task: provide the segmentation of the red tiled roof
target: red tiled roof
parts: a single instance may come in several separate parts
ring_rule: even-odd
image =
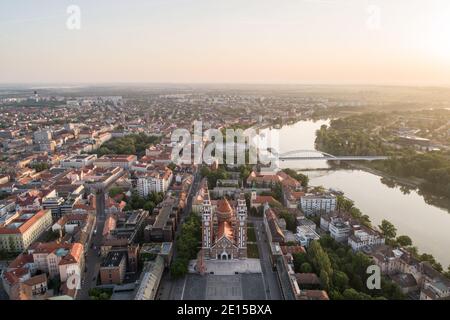
[[[233,229],[230,223],[226,221],[223,221],[219,223],[218,228],[218,239],[220,239],[224,234],[228,239],[233,240]]]
[[[17,218],[10,223],[14,223],[16,221],[20,221],[24,223],[17,228],[10,228],[6,227],[0,228],[0,234],[13,234],[22,233],[22,234],[32,226],[38,220],[42,218],[49,210],[40,210],[33,216],[29,219],[25,221],[23,219]]]
[[[217,203],[217,211],[221,213],[232,213],[233,211],[227,199],[220,199]]]

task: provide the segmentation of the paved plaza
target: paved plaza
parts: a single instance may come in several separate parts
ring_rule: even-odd
[[[248,259],[236,260],[231,260],[227,261],[221,260],[215,260],[213,259],[204,261],[205,269],[205,273],[217,275],[232,275],[244,273],[246,274],[251,273],[262,273],[261,264],[260,259],[254,259],[246,258]],[[189,264],[189,273],[197,273],[196,267],[197,265],[197,260],[191,260]]]
[[[177,295],[172,298],[183,300],[265,300],[266,298],[264,287],[263,278],[261,273],[254,273],[250,274],[220,275],[206,274],[208,275],[188,274],[182,282],[178,282],[177,287],[174,292]]]

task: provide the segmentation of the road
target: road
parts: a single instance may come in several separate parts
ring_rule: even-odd
[[[86,267],[83,273],[81,287],[77,294],[77,299],[82,300],[89,300],[89,289],[94,288],[97,282],[97,277],[99,273],[100,265],[102,260],[99,255],[99,251],[101,246],[103,237],[102,234],[105,222],[104,200],[105,198],[103,193],[97,195],[97,204],[96,225],[94,229],[97,230],[96,234],[93,234],[91,240],[91,244],[85,257],[85,263]],[[103,200],[103,203],[100,202]]]
[[[175,238],[173,242],[173,261],[177,256],[177,251],[176,240],[181,231],[181,227],[187,217],[191,214],[192,208],[192,203],[193,199],[197,192],[199,188],[201,180],[200,171],[198,170],[194,175],[194,179],[187,200],[186,206],[181,215],[175,234]],[[179,299],[173,290],[174,286],[175,287],[185,280],[183,279],[174,280],[170,278],[169,270],[166,270],[162,278],[158,293],[156,299],[163,300],[172,300]]]
[[[266,291],[266,298],[269,300],[282,300],[282,296],[281,289],[279,284],[277,272],[272,270],[272,265],[270,255],[270,249],[268,244],[262,219],[260,218],[251,217],[249,220],[254,225],[257,243],[263,275],[265,291]]]

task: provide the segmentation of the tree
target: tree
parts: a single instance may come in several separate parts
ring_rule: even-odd
[[[48,163],[44,162],[39,162],[41,163],[36,163],[31,166],[31,168],[36,170],[36,172],[40,172],[46,170],[50,168],[50,165]]]
[[[444,274],[446,277],[450,279],[450,264],[447,268],[447,270]]]
[[[328,255],[323,249],[319,241],[312,241],[309,246],[308,251],[308,259],[312,264],[315,270],[319,272],[324,271],[328,274],[326,275],[332,275],[333,271],[330,260]]]
[[[383,219],[381,223],[382,224],[378,226],[380,229],[383,235],[388,239],[394,239],[396,236],[397,229],[395,227],[392,223],[387,220]]]
[[[368,295],[361,292],[359,292],[352,288],[348,289],[346,289],[343,293],[343,295],[344,299],[349,300],[371,300],[371,297]]]
[[[337,207],[338,211],[342,211],[349,212],[352,207],[353,207],[354,203],[352,200],[348,199],[341,195],[337,196]]]
[[[143,209],[150,212],[151,213],[152,213],[155,206],[155,205],[152,201],[149,201],[145,202],[145,203],[143,207]]]
[[[410,237],[405,235],[401,235],[396,238],[396,241],[400,246],[405,247],[410,246],[412,245],[412,241]]]
[[[308,263],[308,259],[306,253],[301,253],[301,252],[299,253],[293,253],[294,267],[295,272],[299,273],[300,271],[301,273],[301,267],[304,263]]]
[[[331,285],[330,278],[329,274],[324,270],[322,269],[320,272],[320,281],[322,286],[325,290],[329,290]]]
[[[286,223],[286,229],[294,233],[296,232],[296,220],[293,214],[286,211],[282,211],[280,214],[280,217],[284,219]]]
[[[308,187],[309,179],[309,177],[308,176],[301,173],[299,173],[291,169],[287,168],[288,169],[283,169],[284,174],[285,173],[302,184],[300,185],[305,188]]]
[[[312,266],[307,262],[305,262],[301,264],[300,268],[300,272],[303,273],[311,273],[313,269],[312,270]]]
[[[340,271],[336,271],[333,275],[333,286],[339,289],[340,292],[344,291],[347,287],[349,283],[349,281],[348,277],[344,272]]]
[[[114,187],[112,188],[111,188],[109,192],[109,196],[113,198],[119,194],[123,193],[123,189],[119,187]]]
[[[170,273],[172,277],[176,279],[184,276],[188,271],[188,261],[182,258],[176,258],[173,262],[170,269]]]

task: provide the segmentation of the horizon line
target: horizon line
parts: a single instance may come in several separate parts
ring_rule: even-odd
[[[203,85],[207,86],[216,85],[227,85],[267,86],[295,86],[340,87],[387,87],[420,88],[441,88],[450,89],[450,84],[418,84],[396,83],[338,83],[304,82],[254,82],[250,81],[236,82],[214,82],[194,81],[190,82],[176,81],[172,82],[168,81],[115,81],[77,82],[0,82],[0,87],[29,86],[79,86],[90,87],[110,85],[111,86],[118,86],[123,85],[127,86],[148,85]]]

